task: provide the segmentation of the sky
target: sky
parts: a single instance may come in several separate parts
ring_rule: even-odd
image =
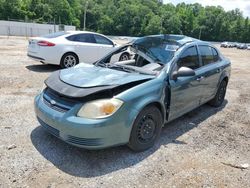
[[[223,7],[226,11],[232,10],[236,8],[239,8],[242,12],[244,17],[249,17],[250,19],[250,0],[199,0],[201,1],[197,0],[163,0],[164,3],[171,3],[175,5],[179,3],[184,2],[188,4],[193,3],[198,3],[203,5],[204,6],[215,6],[219,5]]]

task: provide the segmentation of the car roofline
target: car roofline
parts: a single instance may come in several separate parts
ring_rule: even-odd
[[[114,43],[114,41],[109,37],[100,33],[88,31],[76,31],[70,30],[65,32],[69,33],[66,35],[68,36],[76,34],[94,34],[102,36],[110,40]]]

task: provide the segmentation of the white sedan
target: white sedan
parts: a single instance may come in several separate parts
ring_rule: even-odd
[[[115,43],[110,39],[103,35],[97,33],[84,31],[68,31],[64,32],[59,32],[46,35],[45,36],[32,38],[29,40],[28,51],[27,55],[31,58],[35,60],[39,61],[45,64],[54,64],[59,65],[64,68],[66,68],[74,66],[80,62],[89,63],[93,63],[101,58],[106,55],[119,45]],[[112,61],[122,61],[130,59],[130,55],[129,51],[126,51],[116,55]]]

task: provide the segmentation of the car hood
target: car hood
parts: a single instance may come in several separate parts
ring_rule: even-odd
[[[72,68],[60,70],[60,80],[70,85],[81,88],[86,88],[104,86],[121,85],[132,82],[147,79],[153,78],[156,76],[151,75],[147,75],[136,73],[130,73],[122,71],[115,70],[113,69],[100,67],[90,64],[80,63],[80,64]]]
[[[150,75],[145,75],[137,73],[129,73],[101,67],[97,67],[93,65],[85,64],[81,63],[75,67],[54,72],[44,81],[48,88],[60,96],[63,96],[71,98],[80,98],[85,100],[96,99],[102,97],[112,97],[117,94],[137,85],[152,79],[156,76]]]

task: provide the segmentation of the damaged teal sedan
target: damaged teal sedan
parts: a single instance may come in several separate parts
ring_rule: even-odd
[[[65,69],[52,73],[45,82],[45,86],[41,93],[35,98],[35,110],[38,121],[47,131],[64,141],[72,145],[88,149],[97,149],[126,144],[134,151],[142,151],[152,147],[159,136],[164,124],[179,117],[203,104],[208,103],[212,106],[219,107],[223,103],[230,74],[230,61],[223,56],[214,46],[209,43],[181,35],[155,35],[140,38],[130,44],[125,45],[116,49],[98,61],[91,64],[81,63],[73,68]],[[130,60],[116,62],[112,61],[113,56],[129,49],[132,53]]]

